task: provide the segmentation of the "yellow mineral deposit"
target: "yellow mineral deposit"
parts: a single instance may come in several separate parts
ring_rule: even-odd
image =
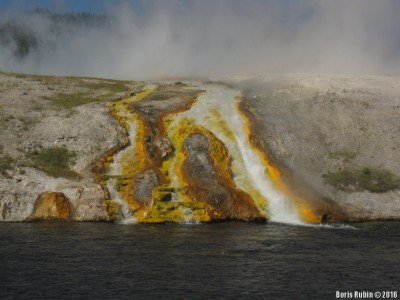
[[[280,190],[280,186],[274,182],[274,177],[279,170],[270,168],[263,160],[263,155],[249,143],[246,120],[245,116],[241,114],[237,106],[240,100],[238,91],[217,85],[208,85],[202,88],[207,92],[199,96],[197,102],[193,105],[191,109],[173,117],[169,122],[169,128],[180,128],[179,123],[186,119],[205,128],[214,134],[217,138],[223,142],[231,157],[231,168],[236,186],[250,195],[258,206],[272,221],[290,223],[302,223],[302,218],[298,210],[298,206],[296,202],[292,201]]]
[[[106,185],[108,189],[110,201],[108,201],[109,213],[112,218],[122,219],[128,222],[135,222],[136,218],[131,212],[139,208],[130,195],[130,191],[127,187],[131,186],[133,177],[137,171],[141,169],[143,162],[143,146],[140,141],[143,133],[143,125],[135,113],[131,110],[130,105],[135,102],[140,101],[152,93],[157,89],[157,85],[147,85],[138,93],[129,97],[109,104],[112,114],[125,129],[128,135],[128,143],[126,147],[114,155],[110,156],[105,167],[109,170],[107,175]]]
[[[210,153],[216,167],[227,182],[250,195],[254,202],[270,221],[289,223],[315,222],[319,220],[307,206],[303,200],[293,195],[281,179],[281,174],[278,168],[269,161],[267,156],[253,145],[250,138],[250,126],[246,115],[241,112],[238,105],[241,100],[239,91],[218,85],[203,85],[197,84],[196,88],[207,91],[197,97],[196,101],[189,109],[182,112],[166,115],[162,121],[167,136],[176,151],[162,162],[161,171],[166,179],[167,183],[154,189],[152,196],[153,200],[151,207],[139,207],[131,195],[132,180],[136,173],[143,168],[144,153],[143,136],[144,128],[136,113],[131,110],[130,104],[144,99],[158,89],[156,85],[146,85],[141,92],[133,96],[110,104],[114,116],[125,128],[128,134],[129,143],[125,148],[109,158],[107,186],[110,196],[109,211],[115,218],[129,222],[204,222],[212,220],[207,212],[213,209],[206,204],[191,201],[185,193],[185,181],[181,172],[181,167],[185,157],[183,150],[183,142],[189,134],[196,132],[206,135],[210,141]]]
[[[193,129],[194,124],[202,127],[213,133],[217,138],[223,142],[230,155],[230,167],[233,173],[233,179],[237,187],[249,193],[260,209],[265,211],[266,205],[266,201],[253,185],[247,172],[243,172],[245,166],[236,141],[236,137],[231,127],[238,124],[231,124],[221,116],[224,115],[230,116],[237,113],[234,104],[237,92],[220,86],[209,85],[200,87],[206,89],[206,93],[199,96],[198,99],[191,109],[178,115],[171,116],[168,124],[167,131],[173,133],[168,136],[178,136],[181,144],[190,131],[190,125]],[[220,153],[217,151],[211,151],[214,153]]]

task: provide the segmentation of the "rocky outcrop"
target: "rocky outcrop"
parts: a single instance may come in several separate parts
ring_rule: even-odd
[[[152,205],[153,195],[153,190],[158,186],[165,180],[160,170],[156,169],[149,169],[144,171],[139,172],[135,177],[134,182],[134,192],[133,196],[135,200],[140,204],[140,206],[148,207]]]
[[[87,185],[74,185],[66,186],[60,189],[59,190],[69,199],[73,213],[71,219],[75,221],[106,221],[110,220],[107,210],[107,206],[105,200],[104,191],[100,185],[91,183],[87,183]]]
[[[232,219],[252,221],[257,220],[261,221],[266,219],[258,209],[249,195],[235,187],[229,173],[222,171],[213,159],[213,153],[211,149],[209,137],[201,133],[192,133],[185,140],[183,146],[186,157],[182,165],[182,172],[184,180],[187,184],[185,191],[192,200],[208,204],[211,209],[208,211],[211,217],[216,220],[223,220]],[[225,151],[224,155],[229,159],[229,154]],[[223,144],[219,140],[215,142]]]
[[[67,197],[63,193],[51,192],[44,192],[39,196],[35,202],[34,209],[27,221],[65,221],[70,220],[71,216],[71,206],[69,201]]]

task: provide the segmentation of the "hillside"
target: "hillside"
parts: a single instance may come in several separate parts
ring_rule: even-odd
[[[247,220],[268,219],[285,222],[290,218],[316,222],[325,213],[333,220],[357,220],[398,219],[400,215],[400,81],[398,77],[374,76],[333,76],[289,75],[227,80],[234,89],[215,83],[150,83],[89,78],[37,76],[0,73],[0,158],[0,220],[7,221],[54,219],[85,221],[102,221],[128,219],[143,222],[193,222],[232,219]],[[245,149],[247,131],[240,122],[248,125],[250,142]],[[279,215],[285,205],[289,207],[283,215]],[[243,99],[234,96],[242,90]],[[234,112],[237,107],[242,115]],[[258,155],[260,160],[251,160]]]
[[[400,162],[400,77],[390,76],[292,75],[279,77],[273,76],[260,77],[246,80],[235,80],[235,84],[241,89],[245,90],[245,96],[249,103],[254,122],[254,129],[261,138],[260,145],[267,152],[283,167],[287,169],[293,188],[308,186],[307,198],[319,198],[326,202],[334,203],[337,210],[346,218],[351,220],[398,219],[400,215],[400,193],[399,188]]]

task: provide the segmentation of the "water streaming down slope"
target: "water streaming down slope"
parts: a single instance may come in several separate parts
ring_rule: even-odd
[[[246,124],[243,116],[238,110],[238,103],[241,95],[240,92],[220,85],[203,85],[199,87],[207,91],[198,97],[197,101],[189,110],[172,117],[173,121],[169,124],[169,128],[173,128],[184,118],[194,121],[194,123],[202,126],[209,130],[219,139],[224,143],[231,156],[233,178],[237,187],[249,193],[261,210],[265,211],[271,221],[287,223],[302,223],[296,205],[275,187],[268,175],[259,155],[250,145],[245,128]]]
[[[118,187],[121,180],[132,177],[133,176],[132,163],[137,155],[136,140],[138,126],[138,122],[136,114],[132,113],[129,107],[130,104],[141,100],[157,88],[157,85],[148,85],[138,94],[111,104],[113,111],[113,113],[124,126],[128,135],[128,143],[125,148],[116,153],[110,163],[108,169],[108,178],[106,186],[109,192],[109,198],[120,206],[120,214],[119,218],[122,223],[136,223],[137,221],[136,217],[131,214],[130,206],[123,192]]]
[[[258,152],[253,149],[246,133],[246,120],[244,115],[239,111],[238,106],[240,99],[240,92],[220,85],[207,84],[203,85],[196,83],[196,87],[206,91],[197,98],[197,99],[190,109],[176,114],[170,114],[165,118],[164,123],[168,137],[172,142],[187,121],[196,126],[200,126],[213,133],[217,138],[223,142],[231,157],[231,163],[232,177],[236,186],[250,195],[260,210],[264,212],[269,220],[276,222],[291,223],[302,223],[296,205],[275,187],[268,175],[263,161]],[[124,126],[128,133],[129,145],[115,155],[109,164],[107,186],[111,199],[120,206],[119,219],[128,223],[137,221],[135,217],[135,208],[126,189],[135,173],[135,164],[133,163],[138,156],[138,140],[137,115],[130,110],[129,105],[144,98],[155,90],[156,86],[148,86],[136,96],[121,100],[113,105],[113,112],[116,117]],[[179,192],[183,187],[183,181],[179,169],[181,161],[177,157],[182,154],[181,145],[175,144],[176,153],[169,158],[165,165],[168,169],[169,182],[168,186],[176,191],[171,196],[172,202],[182,203],[174,207],[181,216],[181,223],[195,223],[200,220],[186,204],[188,200]],[[146,212],[141,211],[145,216]]]
[[[111,199],[120,205],[121,211],[121,219],[125,222],[129,222],[136,223],[136,218],[130,215],[129,205],[125,200],[122,194],[116,187],[118,178],[128,175],[122,166],[125,162],[129,161],[136,153],[136,146],[131,142],[135,140],[137,129],[137,123],[135,119],[130,120],[132,121],[126,123],[127,130],[129,143],[124,149],[120,151],[115,155],[113,160],[110,164],[109,169],[109,174],[110,178],[108,181],[107,186]],[[125,117],[127,120],[129,112],[121,112],[120,117]]]

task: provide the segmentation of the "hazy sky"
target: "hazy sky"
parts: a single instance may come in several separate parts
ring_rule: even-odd
[[[24,23],[39,37],[40,45],[36,51],[22,60],[15,60],[12,56],[12,46],[0,46],[0,69],[24,72],[60,74],[75,74],[125,78],[146,78],[172,76],[223,76],[247,74],[300,72],[375,74],[400,74],[400,0],[394,0],[134,0],[130,1],[82,0],[0,0],[1,20],[12,19]],[[34,6],[46,7],[56,12],[75,11],[87,11],[95,13],[104,13],[113,17],[112,22],[106,26],[75,28],[54,36],[50,21],[45,18],[19,18],[18,14]]]
[[[0,8],[2,11],[7,10],[24,11],[33,7],[38,6],[50,9],[54,11],[73,11],[77,12],[86,11],[96,13],[101,13],[106,11],[105,1],[99,0],[0,0]],[[113,2],[119,2],[117,0]]]

